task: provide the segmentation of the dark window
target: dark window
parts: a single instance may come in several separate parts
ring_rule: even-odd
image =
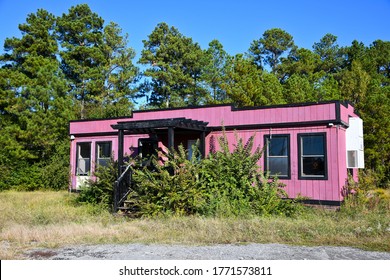
[[[158,152],[158,141],[155,139],[149,138],[145,138],[147,139],[139,139],[139,155],[142,159],[142,165],[145,166],[150,166],[151,164],[151,157],[153,156],[157,156]]]
[[[83,143],[77,143],[77,154],[76,171],[76,175],[88,175],[90,174],[91,152],[91,144],[90,142],[87,142]]]
[[[298,134],[299,166],[299,179],[327,179],[327,169],[326,146],[326,133],[318,133],[316,134]]]
[[[110,162],[112,149],[111,147],[111,143],[110,141],[108,142],[97,142],[96,145],[96,160],[97,166],[108,166],[109,162]]]
[[[268,171],[271,176],[276,176],[280,178],[290,178],[290,135],[266,135],[265,138],[266,147],[265,156],[265,170]]]

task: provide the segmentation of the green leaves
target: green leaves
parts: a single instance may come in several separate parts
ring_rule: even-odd
[[[282,86],[278,80],[274,75],[258,69],[251,61],[239,55],[229,60],[226,70],[226,77],[224,81],[221,85],[221,89],[225,91],[229,101],[234,103],[237,107],[250,106],[258,106],[274,104],[281,104],[285,103],[282,91]]]
[[[40,188],[50,185],[54,188],[67,188],[69,159],[68,124],[69,119],[97,117],[95,118],[129,115],[133,106],[132,100],[135,95],[134,84],[138,75],[138,69],[131,61],[135,55],[134,50],[127,47],[127,37],[122,35],[120,27],[113,22],[104,27],[103,19],[91,11],[87,5],[78,5],[71,8],[67,14],[57,17],[42,9],[28,15],[25,23],[18,25],[22,34],[21,38],[10,38],[5,40],[5,53],[0,56],[0,125],[2,132],[0,144],[4,148],[1,152],[0,169],[4,168],[12,176],[18,177],[22,173],[26,178],[22,181],[7,177],[2,181],[5,189],[19,183],[29,189]],[[65,140],[65,149],[60,148]],[[50,173],[58,175],[53,177]],[[58,182],[59,177],[63,183]]]
[[[226,77],[227,67],[228,62],[230,57],[227,53],[223,48],[222,44],[218,40],[214,40],[209,43],[209,47],[204,53],[205,65],[204,70],[202,74],[202,78],[206,84],[206,88],[209,88],[209,96],[207,99],[208,103],[218,103],[223,102],[227,100],[226,91],[222,89],[222,85]]]
[[[207,158],[199,160],[195,155],[188,161],[187,152],[182,145],[174,152],[167,155],[168,159],[162,163],[153,159],[153,169],[145,167],[141,169],[135,168],[133,177],[135,184],[136,204],[139,208],[142,215],[148,216],[171,215],[198,215],[227,217],[232,216],[265,215],[277,214],[289,216],[294,214],[297,209],[293,202],[282,199],[287,197],[280,183],[276,180],[271,180],[263,174],[258,165],[263,151],[258,147],[254,147],[254,135],[245,142],[237,136],[233,151],[230,150],[226,135],[218,139],[220,150],[210,154]]]
[[[273,28],[264,32],[262,38],[253,41],[250,46],[249,53],[253,61],[257,66],[261,68],[264,64],[270,66],[273,72],[277,69],[276,68],[280,61],[280,57],[287,51],[292,49],[295,47],[294,43],[293,38],[290,34],[283,30],[279,28]]]
[[[94,180],[89,180],[81,189],[79,196],[77,196],[76,201],[80,203],[86,203],[96,205],[100,205],[108,210],[112,210],[113,200],[113,183],[116,179],[116,169],[117,165],[112,159],[107,166],[98,167],[94,175],[98,179]]]
[[[140,169],[135,167],[133,178],[135,182],[135,189],[138,199],[136,203],[143,215],[152,216],[171,214],[178,215],[189,215],[201,213],[207,202],[207,194],[204,189],[198,185],[199,177],[198,173],[200,162],[195,160],[188,160],[187,154],[183,146],[179,146],[179,150],[167,155],[167,160],[162,164],[155,157],[153,160],[153,169],[146,167]]]
[[[200,86],[200,79],[205,63],[203,56],[203,52],[198,44],[193,42],[192,39],[184,36],[174,27],[170,27],[165,23],[160,23],[148,37],[148,40],[143,40],[144,46],[139,63],[150,66],[143,73],[144,76],[150,78],[142,85],[142,91],[148,98],[150,105],[165,108],[189,105],[195,105],[204,104],[206,91]]]

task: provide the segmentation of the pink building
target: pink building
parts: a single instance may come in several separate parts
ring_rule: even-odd
[[[123,162],[124,157],[138,155],[146,159],[158,149],[168,149],[182,144],[191,151],[191,146],[199,140],[201,152],[206,155],[218,146],[217,138],[222,135],[222,127],[225,128],[229,143],[235,144],[235,132],[245,141],[255,134],[255,146],[266,147],[261,164],[263,169],[276,176],[286,185],[285,189],[291,199],[300,196],[307,197],[309,202],[327,204],[339,204],[343,199],[343,190],[350,172],[357,181],[357,168],[364,168],[363,141],[363,128],[362,121],[349,103],[330,101],[324,102],[234,109],[231,105],[219,105],[140,111],[134,111],[132,116],[112,119],[86,120],[71,121],[69,130],[71,142],[70,164],[71,168],[71,190],[76,191],[93,173],[96,166],[106,164],[112,154],[117,162]]]

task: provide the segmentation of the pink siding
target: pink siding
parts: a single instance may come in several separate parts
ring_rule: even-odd
[[[223,126],[233,128],[242,125],[257,125],[258,128],[237,130],[238,135],[245,141],[255,134],[255,146],[264,147],[264,135],[275,134],[290,134],[290,161],[291,179],[280,180],[286,185],[285,189],[290,197],[304,196],[314,200],[342,201],[341,192],[347,178],[345,129],[340,123],[328,127],[328,123],[337,121],[337,103],[329,103],[313,104],[285,107],[270,107],[239,110],[234,110],[230,105],[209,107],[176,109],[168,110],[134,112],[132,117],[116,119],[95,120],[70,122],[70,134],[76,137],[71,143],[71,157],[72,183],[71,188],[75,188],[76,174],[75,176],[76,146],[77,142],[91,142],[92,170],[94,170],[95,151],[96,141],[111,141],[115,160],[117,157],[117,149],[118,141],[116,131],[112,129],[111,125],[125,121],[136,121],[156,119],[178,118],[182,117],[190,119],[208,122],[208,127],[214,127],[213,131],[206,135],[205,147],[206,155],[210,152],[212,139],[214,139],[215,149],[219,148],[217,138],[223,134],[218,127]],[[328,179],[324,180],[304,180],[298,179],[298,133],[326,133],[326,140]],[[125,135],[124,142],[124,154],[131,155],[131,147],[138,148],[138,138],[149,138],[147,134],[141,135]],[[348,124],[348,116],[356,116],[351,105],[345,106],[340,104],[339,115],[342,123]],[[186,141],[194,138],[194,134],[185,136],[175,136],[175,146],[182,142],[186,146]],[[227,130],[226,135],[231,145],[235,144],[235,134],[233,130]],[[163,148],[166,143],[166,138],[158,146]],[[263,158],[259,163],[262,168],[264,163]],[[272,125],[286,124],[282,127]],[[292,127],[287,127],[290,122]]]
[[[345,182],[346,174],[346,167],[341,172],[340,166],[346,166],[345,158],[342,156],[342,162],[339,162],[338,154],[342,154],[339,150],[344,148],[345,144],[337,144],[337,135],[341,129],[337,127],[330,128],[324,126],[313,128],[306,127],[300,128],[282,128],[272,129],[272,134],[290,134],[290,150],[291,172],[291,179],[287,180],[280,180],[286,185],[285,189],[291,198],[299,195],[311,198],[317,200],[326,200],[339,201],[341,189]],[[326,132],[327,148],[328,176],[328,180],[298,180],[298,133],[317,133]],[[240,131],[239,136],[243,138],[244,142],[255,133],[255,145],[263,148],[264,142],[264,135],[270,135],[269,129],[261,129],[257,130]],[[230,131],[226,133],[229,143],[235,143],[235,139],[234,132]],[[214,136],[215,140],[223,134],[220,132],[214,132],[206,138],[206,144],[209,144],[210,137]],[[265,159],[261,159],[260,166],[263,167]],[[209,145],[206,145],[206,151],[209,152]]]
[[[209,122],[208,127],[223,126],[252,125],[257,125],[279,123],[285,123],[308,122],[326,120],[332,120],[336,118],[335,105],[331,103],[329,104],[319,104],[295,107],[269,108],[264,108],[249,110],[232,110],[232,106],[221,106],[211,107],[176,109],[170,110],[134,112],[132,117],[117,119],[98,120],[86,121],[70,122],[70,134],[95,133],[114,132],[110,125],[125,121],[136,121],[154,119],[177,118],[183,117],[196,120]]]
[[[338,180],[338,176],[334,171],[338,166],[333,162],[337,162],[337,153],[334,152],[334,144],[331,140],[335,133],[331,130],[335,130],[338,128],[328,128],[325,126],[321,127],[311,128],[305,127],[301,128],[281,129],[274,129],[272,134],[290,134],[291,179],[287,180],[280,180],[286,185],[285,189],[290,197],[297,197],[298,195],[308,197],[311,199],[320,200],[338,200],[339,194],[337,187],[339,185]],[[327,145],[328,178],[328,180],[302,180],[298,179],[298,133],[321,133],[326,131]],[[265,131],[263,135],[270,133]]]

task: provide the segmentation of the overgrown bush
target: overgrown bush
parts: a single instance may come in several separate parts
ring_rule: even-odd
[[[262,155],[262,150],[258,147],[254,149],[254,139],[253,135],[244,145],[243,140],[236,137],[237,142],[230,152],[226,134],[218,139],[221,150],[211,154],[206,158],[200,161],[196,155],[191,160],[187,160],[187,153],[181,145],[177,152],[171,153],[162,165],[157,159],[153,159],[153,170],[147,167],[134,171],[134,178],[136,185],[137,200],[136,202],[144,215],[151,216],[163,214],[171,214],[186,215],[197,214],[209,216],[224,216],[271,215],[276,214],[289,216],[295,213],[298,208],[292,200],[286,200],[287,196],[283,189],[283,185],[279,182],[277,178],[271,179],[260,170],[258,163]]]
[[[162,165],[157,158],[152,157],[152,169],[150,165],[134,169],[133,179],[136,186],[137,200],[136,202],[140,209],[141,213],[148,216],[165,215],[173,214],[178,215],[189,215],[198,213],[202,213],[204,208],[206,207],[208,194],[205,189],[199,182],[199,173],[201,162],[197,160],[195,155],[192,160],[188,160],[186,150],[180,145],[177,151],[167,154],[167,159]]]
[[[53,155],[45,159],[40,159],[39,162],[33,162],[36,160],[27,159],[24,161],[11,161],[6,157],[1,158],[2,154],[0,152],[0,191],[5,190],[12,189],[20,191],[33,191],[41,189],[64,190],[68,189],[70,176],[69,163],[69,144],[67,139],[59,141],[59,142],[51,153]]]
[[[111,210],[113,203],[113,184],[117,178],[116,177],[116,164],[112,159],[107,166],[99,166],[95,172],[94,175],[95,178],[88,180],[84,186],[82,186],[80,192],[76,198],[76,202],[81,203],[88,203],[98,205],[98,204]]]
[[[42,175],[42,180],[44,183],[43,189],[61,190],[65,190],[68,188],[70,175],[69,161],[65,161],[64,161],[62,156],[58,155],[54,155],[49,161],[46,165],[42,167],[41,171]],[[67,158],[69,160],[69,155]]]
[[[268,175],[263,173],[258,164],[262,156],[263,151],[258,147],[254,148],[254,136],[250,137],[244,145],[243,139],[236,137],[236,143],[232,152],[230,150],[226,135],[225,134],[217,140],[221,149],[209,155],[206,159],[202,161],[200,173],[200,184],[205,187],[210,195],[210,202],[207,209],[208,215],[219,216],[227,216],[265,215],[276,214],[289,216],[293,214],[296,208],[292,200],[285,200],[287,194],[283,189],[284,185],[279,182],[277,178],[270,179]]]

